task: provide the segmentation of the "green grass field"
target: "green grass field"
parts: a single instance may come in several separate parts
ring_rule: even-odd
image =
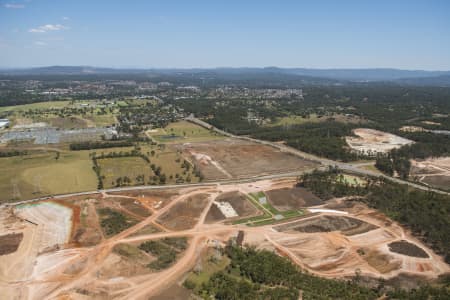
[[[91,114],[89,114],[85,116],[82,117],[89,122],[92,122],[94,126],[99,127],[111,126],[112,125],[118,122],[114,114],[110,113],[109,113],[105,115],[99,115],[95,113]]]
[[[173,184],[177,182],[177,178],[176,174],[178,174],[178,178],[182,178],[185,183],[188,176],[193,184],[198,182],[199,178],[194,175],[192,166],[188,172],[182,168],[183,158],[180,154],[167,147],[160,148],[160,147],[143,144],[141,146],[141,153],[149,157],[150,163],[148,163],[140,157],[123,157],[98,159],[98,163],[101,169],[101,175],[106,177],[103,182],[105,188],[115,187],[117,182],[117,178],[126,176],[131,179],[130,185],[139,185],[139,182],[135,180],[138,175],[144,175],[145,184],[151,184],[149,176],[155,176],[154,172],[150,168],[151,164],[161,168],[161,173],[166,175],[166,184]],[[97,154],[113,152],[129,152],[134,148],[130,147],[122,148],[98,149],[94,150]]]
[[[316,122],[325,121],[327,117],[318,118],[316,114],[312,114],[307,118],[305,118],[301,116],[298,116],[294,115],[286,117],[278,118],[271,123],[269,123],[265,126],[273,127],[278,126],[283,126],[296,125],[305,123],[310,122]]]
[[[8,113],[7,118],[11,120],[12,126],[28,124],[36,122],[44,122],[52,126],[64,129],[80,128],[109,126],[118,123],[115,116],[118,112],[117,106],[110,112],[108,108],[106,114],[99,114],[102,108],[93,108],[93,110],[87,109],[85,114],[75,114],[62,117],[55,113],[54,109],[59,110],[66,108],[81,108],[80,103],[101,104],[97,101],[93,100],[91,101],[77,101],[72,104],[71,101],[53,101],[14,106],[0,107],[0,113]],[[30,110],[37,112],[31,118],[29,114],[25,114]]]
[[[43,113],[36,117],[30,118],[23,116],[18,112],[9,117],[13,125],[29,124],[35,122],[44,122],[52,126],[64,129],[80,128],[95,127],[99,127],[110,126],[116,123],[117,121],[114,114],[110,113],[103,115],[97,114],[97,110],[94,110],[93,114],[89,112],[83,115],[79,114],[63,117],[61,117],[55,114]]]
[[[96,175],[92,168],[93,164],[89,154],[94,152],[98,155],[113,152],[129,152],[135,148],[132,147],[97,149],[89,151],[61,151],[57,161],[55,151],[32,150],[28,155],[0,158],[0,202],[24,200],[52,195],[96,190],[98,184]],[[187,172],[182,166],[184,159],[179,153],[167,147],[158,147],[145,144],[140,146],[141,152],[150,158],[150,164],[140,157],[130,157],[97,159],[101,170],[101,175],[105,176],[103,182],[105,188],[115,187],[117,178],[127,176],[131,181],[129,185],[143,184],[136,181],[137,175],[145,175],[145,184],[152,184],[149,177],[154,175],[150,165],[154,164],[161,169],[161,173],[166,175],[166,184],[173,184],[180,180],[187,183],[189,178],[192,183],[198,182],[199,178],[194,175],[192,166]]]
[[[342,182],[353,186],[365,186],[367,183],[368,182],[364,179],[358,176],[348,175],[350,174],[345,174],[344,173]]]
[[[167,127],[147,131],[147,134],[160,143],[174,143],[197,142],[208,141],[212,140],[223,139],[224,137],[220,135],[215,132],[202,127],[187,121],[177,121],[179,122],[170,123]]]
[[[127,176],[131,181],[130,185],[137,185],[138,183],[136,177],[140,175],[144,175],[145,181],[147,182],[150,176],[154,175],[148,163],[140,157],[120,157],[116,158],[112,158],[98,159],[97,161],[101,171],[101,175],[104,176],[103,183],[105,188],[115,187],[117,182],[117,178]]]
[[[56,194],[60,194],[94,190],[97,188],[97,180],[95,174],[92,169],[92,164],[88,151],[79,151],[75,152],[62,152],[56,161],[56,152],[44,152],[21,156],[0,158],[0,201],[7,201],[22,200],[46,196]]]
[[[153,163],[157,166],[161,167],[162,171],[167,177],[167,184],[176,183],[176,174],[184,178],[186,178],[188,174],[193,184],[199,181],[198,177],[194,176],[192,166],[187,173],[181,166],[184,160],[183,156],[169,146],[162,145],[162,147],[156,146],[147,145],[143,145],[141,148],[141,152],[145,154],[149,157],[151,165]],[[151,155],[152,151],[154,152],[154,155]],[[169,177],[172,176],[172,178]]]
[[[271,205],[268,201],[264,204],[259,203],[259,199],[262,197],[265,197],[265,193],[261,191],[256,193],[250,193],[247,198],[264,214],[257,216],[238,220],[232,223],[235,224],[242,224],[246,223],[250,226],[260,226],[272,224],[279,221],[276,218],[277,215],[281,215],[283,220],[300,216],[304,214],[304,211],[300,210],[296,210],[280,211]]]
[[[28,104],[21,105],[11,106],[0,107],[0,113],[2,112],[19,111],[24,111],[32,109],[49,109],[54,108],[58,109],[62,108],[67,107],[70,105],[70,101],[49,101],[47,102],[43,102]]]
[[[312,123],[323,122],[331,118],[338,122],[349,123],[354,123],[363,122],[365,121],[355,116],[347,116],[343,114],[335,114],[332,116],[319,116],[316,114],[310,114],[306,119],[305,117],[294,115],[289,116],[275,119],[274,122],[269,123],[265,125],[269,127],[282,126],[297,125],[307,123]]]

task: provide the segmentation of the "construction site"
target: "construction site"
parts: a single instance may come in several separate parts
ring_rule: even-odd
[[[303,269],[318,276],[344,279],[355,275],[356,269],[361,276],[391,280],[403,276],[416,276],[428,281],[450,271],[443,259],[394,221],[361,203],[345,198],[334,198],[324,202],[308,191],[296,187],[294,178],[260,180],[249,183],[219,184],[167,189],[142,189],[66,197],[1,207],[0,212],[0,287],[3,299],[166,299],[173,297],[189,298],[191,291],[181,286],[188,273],[195,268],[210,251],[226,245],[229,240],[238,236],[242,244],[272,251],[286,257]],[[264,223],[252,222],[256,218],[264,218]],[[294,209],[298,214],[285,214]],[[280,217],[271,217],[271,213]]]
[[[351,137],[346,137],[346,141],[350,148],[355,151],[359,152],[366,155],[375,155],[378,153],[386,153],[393,149],[396,149],[409,144],[413,143],[413,141],[403,138],[393,134],[377,130],[365,128],[358,128],[353,130],[353,134],[356,135]]]
[[[206,179],[211,180],[238,178],[243,178],[311,169],[318,165],[316,163],[300,158],[291,154],[285,153],[273,147],[252,142],[245,141],[234,138],[226,138],[228,139],[194,143],[185,143],[175,145],[176,149],[182,152],[186,158],[190,159],[195,166],[199,169]]]
[[[411,160],[411,167],[410,176],[415,180],[429,186],[440,188],[446,190],[450,189],[450,157],[439,157],[435,158],[429,158],[425,160]]]

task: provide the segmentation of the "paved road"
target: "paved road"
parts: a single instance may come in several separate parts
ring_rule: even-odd
[[[415,188],[427,191],[432,191],[441,194],[450,195],[450,193],[441,190],[428,187],[368,170],[359,168],[360,164],[352,164],[340,162],[318,157],[314,155],[300,151],[282,144],[275,143],[242,136],[237,136],[219,129],[203,121],[190,116],[186,120],[211,130],[228,137],[266,145],[277,149],[283,152],[292,154],[299,157],[321,164],[320,168],[324,169],[330,166],[335,166],[345,171],[360,175],[376,177],[383,177],[394,182],[408,185]],[[306,172],[304,171],[299,171],[295,172],[282,173],[258,176],[246,178],[241,178],[213,181],[208,181],[200,183],[181,184],[169,185],[156,185],[129,187],[124,187],[82,192],[58,195],[54,195],[51,197],[43,197],[17,202],[0,204],[1,207],[18,205],[51,198],[61,198],[73,196],[90,195],[102,192],[117,192],[138,190],[159,189],[180,188],[200,186],[211,186],[221,184],[233,184],[251,182],[268,179],[273,179],[291,177],[296,177]]]
[[[376,177],[383,177],[397,183],[408,185],[415,188],[427,191],[432,191],[441,194],[450,195],[450,193],[437,189],[417,184],[412,182],[389,176],[368,170],[359,168],[362,164],[352,164],[335,161],[323,158],[289,147],[285,145],[256,139],[248,137],[238,136],[232,134],[219,129],[207,123],[192,116],[186,118],[186,120],[211,130],[213,130],[223,135],[233,138],[254,142],[273,147],[283,152],[289,153],[305,159],[319,163],[323,166],[335,166],[345,171],[361,175]]]
[[[296,177],[300,175],[305,173],[305,171],[296,171],[294,172],[280,173],[268,175],[254,176],[256,177],[241,178],[213,181],[208,181],[197,183],[182,184],[162,185],[147,185],[139,186],[123,187],[90,191],[56,195],[42,197],[26,200],[16,202],[6,203],[1,204],[0,207],[12,206],[30,203],[32,202],[49,199],[59,199],[67,197],[75,196],[90,195],[96,194],[104,192],[108,193],[113,192],[119,192],[141,190],[150,190],[165,189],[176,188],[199,187],[205,187],[209,186],[222,185],[243,183],[256,182],[256,181],[283,178]]]

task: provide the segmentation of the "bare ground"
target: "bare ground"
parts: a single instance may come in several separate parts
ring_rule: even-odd
[[[339,231],[346,235],[353,235],[367,232],[378,227],[367,223],[358,219],[348,217],[340,216],[319,216],[306,220],[302,220],[298,222],[291,223],[287,225],[281,225],[276,227],[277,230],[284,231],[296,231],[309,233],[322,232],[326,232]]]
[[[354,275],[356,269],[361,269],[361,277],[398,281],[400,285],[409,285],[407,278],[422,278],[419,280],[430,280],[450,271],[450,267],[437,255],[425,245],[410,235],[408,231],[382,214],[359,204],[344,209],[350,214],[342,221],[342,216],[327,212],[304,217],[300,220],[288,221],[284,224],[255,227],[215,223],[205,225],[205,220],[213,199],[222,193],[231,192],[247,193],[279,187],[280,181],[266,180],[252,183],[232,184],[206,188],[188,188],[180,190],[165,205],[155,209],[148,204],[152,213],[133,226],[90,247],[73,247],[69,243],[41,254],[37,253],[43,238],[53,232],[57,235],[61,227],[56,225],[47,228],[49,232],[45,235],[34,225],[11,214],[10,210],[0,209],[0,235],[23,232],[23,239],[16,252],[0,256],[0,288],[7,299],[21,298],[34,299],[139,299],[180,297],[184,300],[188,295],[182,290],[176,290],[186,272],[192,269],[205,248],[224,244],[240,230],[245,232],[244,244],[253,245],[260,249],[269,249],[289,258],[296,264],[314,274],[331,278],[347,278]],[[136,245],[149,240],[158,240],[170,237],[186,237],[189,241],[188,247],[168,269],[150,273],[144,266],[152,257],[142,257],[135,249]],[[401,239],[418,246],[428,254],[427,258],[407,256],[390,251],[388,245]],[[312,233],[290,230],[317,218],[323,221],[313,225],[325,228],[321,231]],[[38,210],[40,222],[52,224],[54,215]],[[78,199],[82,216],[85,199]],[[376,227],[368,231],[365,223]],[[88,214],[86,220],[98,218]],[[275,231],[281,227],[288,230],[283,232]],[[134,198],[141,203],[141,196]],[[163,221],[157,226],[156,220]],[[99,202],[103,199],[92,199]],[[78,222],[83,223],[83,218]]]
[[[401,254],[414,257],[424,258],[428,258],[429,256],[425,251],[416,245],[407,241],[402,240],[400,241],[396,241],[389,244],[388,245],[390,251]]]
[[[13,253],[17,250],[23,238],[23,233],[10,233],[12,234],[8,234],[0,236],[0,255],[3,255]]]
[[[424,183],[433,187],[440,188],[446,190],[450,190],[450,157],[439,157],[437,158],[431,158],[424,160],[411,160],[412,167],[411,165],[410,177],[420,182]]]
[[[257,208],[248,200],[246,195],[237,191],[230,192],[226,192],[220,195],[213,200],[216,202],[228,202],[233,208],[240,217],[231,218],[233,219],[252,216],[257,215],[259,212]],[[216,205],[212,205],[206,216],[205,223],[212,223],[220,221],[227,219]]]
[[[196,224],[200,215],[205,208],[208,202],[209,194],[199,194],[188,198],[178,203],[171,208],[168,212],[160,216],[157,221],[164,226],[172,230],[183,230],[191,228]]]
[[[281,211],[287,210],[298,209],[306,207],[314,206],[322,204],[322,200],[307,190],[303,188],[295,187],[290,188],[285,188],[270,190],[265,192],[268,198],[268,201],[276,208]]]
[[[224,140],[207,142],[203,143],[190,143],[175,146],[180,150],[196,165],[207,180],[212,180],[232,178],[238,178],[287,172],[297,170],[311,169],[317,165],[315,163],[301,159],[295,156],[278,150],[269,146],[232,139],[226,139]]]

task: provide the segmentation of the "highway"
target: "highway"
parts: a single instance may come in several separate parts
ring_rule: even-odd
[[[285,145],[243,136],[237,136],[219,129],[199,119],[189,116],[185,120],[196,124],[225,136],[246,141],[257,143],[273,147],[283,152],[297,156],[303,159],[309,160],[320,164],[319,169],[325,169],[329,167],[336,167],[344,171],[358,175],[377,177],[382,177],[394,182],[407,185],[419,189],[446,195],[450,195],[450,193],[437,189],[420,185],[415,183],[368,170],[364,169],[358,168],[358,164],[354,164],[339,162],[323,158],[307,153],[298,150]],[[295,172],[279,173],[275,174],[256,176],[244,178],[239,178],[211,181],[206,181],[198,183],[163,185],[149,185],[115,188],[64,194],[36,198],[17,202],[5,203],[1,204],[0,207],[12,206],[44,200],[52,198],[57,199],[74,196],[90,195],[105,192],[118,192],[139,190],[180,188],[193,187],[199,187],[242,183],[273,179],[295,177],[305,173],[305,171],[297,171]]]

